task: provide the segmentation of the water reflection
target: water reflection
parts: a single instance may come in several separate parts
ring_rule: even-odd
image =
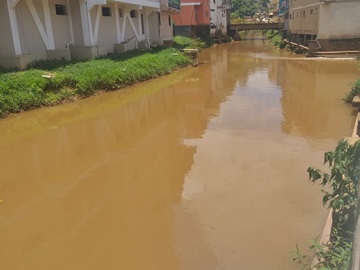
[[[356,70],[356,65],[354,61],[338,60],[322,60],[312,61],[306,60],[302,61],[285,61],[284,63],[278,64],[276,69],[269,73],[272,78],[277,81],[278,85],[283,89],[282,104],[284,119],[282,123],[282,130],[287,133],[303,137],[318,138],[333,138],[338,139],[344,136],[350,136],[353,125],[354,118],[344,114],[348,113],[352,115],[353,111],[342,100],[346,92],[350,89],[349,85],[357,79],[359,74]]]
[[[148,269],[174,269],[195,270],[226,269],[290,269],[289,255],[296,242],[304,243],[320,231],[327,212],[322,210],[319,190],[306,182],[306,166],[321,164],[324,147],[326,151],[342,136],[347,135],[352,121],[351,110],[338,102],[342,92],[341,88],[357,75],[353,63],[343,62],[339,72],[337,63],[300,60],[270,47],[263,41],[224,44],[202,52],[199,67],[184,69],[173,74],[117,92],[109,93],[70,104],[19,114],[0,121],[0,197],[6,202],[0,206],[0,260],[4,269],[18,270],[65,269]],[[339,124],[331,126],[329,114]]]
[[[31,112],[0,121],[1,138],[0,170],[2,171],[0,193],[6,203],[1,207],[0,222],[0,236],[2,243],[0,250],[2,264],[5,269],[120,269],[177,269],[179,264],[178,250],[174,245],[174,233],[175,219],[173,206],[180,198],[184,177],[191,167],[196,147],[182,144],[184,138],[201,138],[210,118],[218,113],[220,105],[232,91],[232,87],[224,86],[226,71],[226,57],[220,56],[219,66],[207,66],[203,71],[191,69],[130,88],[123,92],[104,95],[68,105]],[[201,253],[206,254],[206,245],[201,243],[201,237],[197,237],[198,245],[203,247]],[[210,57],[219,58],[214,52]],[[221,92],[216,91],[219,87],[223,87]]]

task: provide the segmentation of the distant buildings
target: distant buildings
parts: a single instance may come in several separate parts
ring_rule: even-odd
[[[0,43],[0,66],[24,68],[27,64],[34,60],[69,59],[89,59],[112,52],[122,52],[136,48],[145,49],[154,44],[161,44],[164,40],[172,38],[172,20],[171,15],[180,11],[180,0],[40,0],[0,0],[0,32],[1,36]]]
[[[290,0],[290,6],[288,19],[289,25],[289,33],[305,41],[311,39],[317,39],[320,50],[339,50],[346,49],[355,50],[359,49],[360,33],[360,1],[356,0]]]
[[[279,17],[279,4],[280,4],[279,0],[271,0],[269,4],[269,17],[275,20]]]
[[[229,23],[230,18],[231,0],[199,0],[195,1],[191,0],[181,0],[181,13],[173,15],[175,35],[191,36],[196,34],[213,35],[220,35],[218,34],[226,35],[227,31],[227,27]]]

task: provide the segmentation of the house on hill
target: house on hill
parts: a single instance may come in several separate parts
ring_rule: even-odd
[[[290,21],[289,32],[292,34],[305,41],[311,39],[316,39],[318,41],[319,49],[324,51],[339,50],[359,50],[360,32],[360,1],[356,0],[291,0],[290,15],[289,14]]]
[[[151,45],[162,44],[164,40],[172,38],[172,14],[180,12],[180,0],[0,0],[0,31],[2,38],[0,42],[0,66],[7,67],[17,67],[21,69],[25,68],[27,64],[35,60],[68,59],[81,60],[90,59],[113,52],[123,52],[134,49],[147,49]]]

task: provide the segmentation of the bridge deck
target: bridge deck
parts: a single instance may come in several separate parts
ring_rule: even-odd
[[[272,29],[276,30],[283,29],[284,27],[284,23],[251,23],[247,24],[230,24],[230,30],[234,30],[238,31],[243,30],[255,30]]]

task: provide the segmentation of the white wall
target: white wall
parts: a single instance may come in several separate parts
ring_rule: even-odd
[[[161,42],[164,40],[172,39],[173,35],[172,20],[171,14],[167,12],[161,12],[160,14],[161,18],[160,33],[160,40]],[[170,17],[170,22],[169,20]],[[151,29],[150,31],[152,31]],[[156,28],[155,29],[156,31]]]
[[[45,54],[46,50],[46,47],[36,26],[35,22],[25,1],[20,1],[16,7],[17,18],[22,51],[23,54]],[[41,22],[44,22],[44,16],[41,0],[33,0],[34,5]]]
[[[12,37],[10,22],[9,17],[8,9],[7,5],[7,1],[2,0],[1,2],[0,0],[0,36],[1,34],[0,43],[0,56],[7,56],[14,55],[15,51],[14,49],[14,45]],[[1,67],[1,62],[0,65]]]
[[[149,39],[152,45],[153,44],[159,44],[160,39],[159,26],[158,22],[159,20],[160,13],[158,12],[154,12],[150,13],[148,18],[150,27]]]
[[[96,45],[101,47],[107,52],[113,52],[114,46],[117,42],[116,35],[115,15],[116,17],[114,6],[112,5],[105,5],[103,6],[99,5],[94,7],[91,11],[92,29],[93,32],[96,36],[96,29],[97,31],[97,36],[98,37],[94,36],[95,40],[94,41]],[[109,7],[111,11],[111,16],[109,17],[102,15],[102,7]],[[98,23],[98,31],[96,28]],[[100,15],[98,18],[98,11]],[[97,22],[97,18],[99,19]]]
[[[66,0],[49,0],[49,5],[51,17],[52,26],[54,35],[55,49],[64,49],[66,48],[66,44],[72,41],[71,33],[70,28],[70,23],[69,19],[70,7],[66,5]],[[65,5],[67,9],[67,15],[56,15],[55,8],[55,4],[58,4]]]
[[[318,39],[329,39],[352,38],[360,38],[360,4],[353,2],[346,2],[344,3],[337,3],[325,4],[321,5],[320,13],[320,17]]]

